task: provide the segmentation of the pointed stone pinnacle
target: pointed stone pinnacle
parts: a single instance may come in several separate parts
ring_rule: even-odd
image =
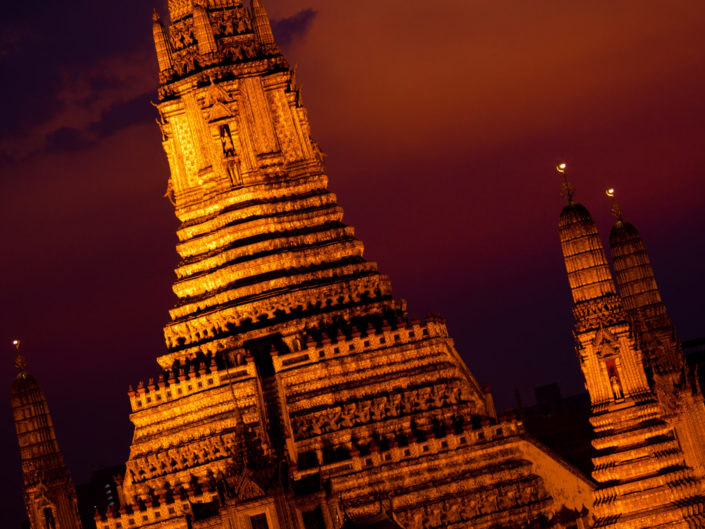
[[[17,355],[15,359],[14,364],[16,368],[19,372],[25,372],[27,364],[26,359],[20,351],[20,347],[21,341],[16,339],[12,343],[16,350],[17,351]]]
[[[611,213],[620,221],[624,220],[623,219],[623,211],[621,207],[616,198],[615,188],[610,188],[605,192],[608,197],[612,199]]]
[[[568,200],[569,203],[571,203],[575,192],[575,188],[571,182],[568,179],[566,171],[567,167],[566,163],[562,163],[555,167],[557,171],[562,175],[563,179],[561,190],[561,195]]]

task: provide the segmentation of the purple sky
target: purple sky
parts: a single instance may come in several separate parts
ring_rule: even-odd
[[[396,296],[407,299],[412,313],[438,312],[445,316],[458,349],[479,381],[491,381],[499,408],[513,406],[515,388],[531,403],[534,386],[559,381],[565,395],[581,391],[582,381],[571,342],[568,289],[555,224],[563,202],[554,164],[567,160],[579,199],[592,211],[605,241],[612,221],[603,189],[615,186],[627,217],[644,235],[666,303],[683,339],[705,336],[704,207],[705,126],[705,4],[700,0],[640,0],[575,2],[508,0],[380,1],[267,0],[276,31],[303,87],[315,137],[327,153],[331,186],[367,249],[365,254],[391,276]],[[11,339],[21,337],[31,370],[45,387],[62,449],[76,482],[86,481],[92,470],[126,461],[131,433],[126,388],[157,373],[156,357],[163,352],[162,329],[174,300],[172,292],[176,219],[164,195],[168,171],[149,100],[156,97],[156,63],[151,42],[151,4],[136,0],[113,2],[27,0],[6,5],[0,25],[0,100],[4,101],[0,123],[0,222],[3,243],[0,337],[6,352],[0,371],[8,391],[14,375]],[[8,402],[0,427],[0,443],[8,476],[1,485],[3,519],[14,529],[22,517],[18,453]]]

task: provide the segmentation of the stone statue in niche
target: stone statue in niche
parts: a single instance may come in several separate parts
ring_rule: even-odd
[[[615,400],[621,400],[624,398],[620,382],[615,374],[610,375],[610,381],[611,387]]]
[[[608,377],[610,390],[611,390],[613,398],[618,401],[624,399],[624,393],[618,370],[617,369],[616,363],[614,358],[607,358],[605,361],[605,365]]]
[[[235,149],[229,124],[225,124],[220,127],[220,136],[223,152],[226,157],[231,157],[235,155]]]

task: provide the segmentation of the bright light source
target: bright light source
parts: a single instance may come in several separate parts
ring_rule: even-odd
[[[15,340],[11,343],[16,346],[20,344],[20,341],[19,340]]]
[[[606,195],[611,198],[614,198],[615,196],[615,189],[613,188],[611,188],[606,190]]]
[[[565,163],[561,163],[556,167],[557,171],[561,173],[565,173],[567,166]]]

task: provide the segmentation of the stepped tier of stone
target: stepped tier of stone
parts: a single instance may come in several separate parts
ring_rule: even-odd
[[[238,418],[253,426],[261,438],[269,438],[273,420],[281,426],[284,446],[292,462],[291,479],[304,498],[321,493],[320,483],[328,483],[329,492],[354,516],[377,512],[381,494],[393,496],[393,509],[402,520],[425,519],[430,527],[491,527],[500,519],[508,524],[555,516],[556,500],[579,513],[590,499],[591,487],[577,472],[528,438],[514,419],[492,425],[486,410],[485,396],[459,363],[444,325],[436,316],[424,322],[393,326],[319,344],[312,343],[300,351],[274,357],[276,395],[281,395],[279,416],[272,416],[266,381],[259,379],[254,359],[245,357],[242,365],[218,366],[216,361],[170,377],[140,385],[131,395],[135,433],[128,469],[132,504],[100,520],[99,527],[112,528],[140,516],[181,519],[188,503],[207,503],[218,498],[218,483],[225,479],[237,443]]]
[[[169,352],[159,360],[163,368],[171,367],[175,361],[191,359],[201,352],[216,354],[238,348],[236,337],[281,333],[285,342],[302,341],[309,326],[320,326],[322,314],[331,323],[363,316],[369,312],[403,311],[403,306],[392,301],[389,279],[379,274],[375,264],[363,260],[363,245],[342,222],[343,212],[328,189],[322,155],[316,143],[311,139],[307,115],[292,73],[283,57],[269,40],[261,12],[249,15],[238,1],[209,4],[208,10],[194,8],[190,3],[173,5],[171,29],[168,36],[160,21],[154,22],[162,72],[160,122],[172,174],[169,191],[181,223],[177,249],[181,258],[174,289],[179,301],[164,332]],[[175,73],[185,61],[178,51],[184,49],[209,59],[208,70],[190,65],[184,78]],[[230,57],[229,45],[254,46],[252,55]],[[214,48],[203,54],[199,44],[212,39]],[[243,37],[229,35],[231,24],[241,27]],[[228,22],[222,31],[220,17]],[[209,26],[197,21],[205,16]]]
[[[164,331],[170,351],[161,361],[164,367],[181,358],[192,358],[200,351],[215,353],[234,348],[233,336],[251,335],[281,332],[291,347],[294,341],[305,341],[307,328],[320,325],[322,314],[332,324],[335,318],[349,320],[366,315],[370,310],[402,312],[404,306],[392,301],[389,280],[378,273],[376,265],[363,259],[363,244],[353,236],[353,230],[342,223],[342,212],[333,195],[325,190],[325,177],[319,176],[292,181],[290,185],[256,185],[215,198],[222,210],[194,220],[180,229],[178,250],[183,260],[178,269],[174,290],[179,297],[179,304],[170,312],[173,320]]]

